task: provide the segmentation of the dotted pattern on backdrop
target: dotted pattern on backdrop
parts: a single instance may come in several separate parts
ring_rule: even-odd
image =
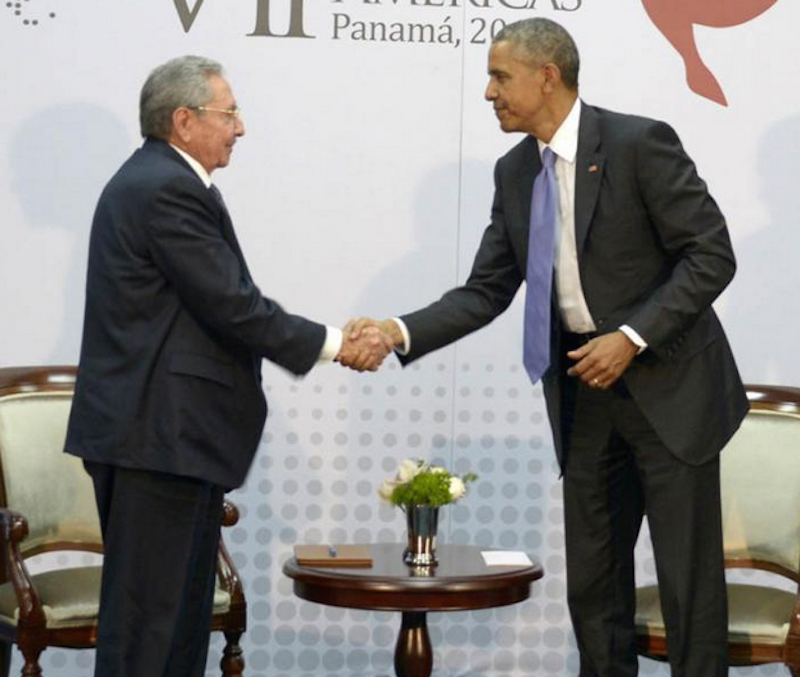
[[[56,18],[57,14],[48,8],[44,8],[34,0],[1,0],[7,13],[9,13],[19,21],[20,25],[28,27],[36,27],[41,25]]]
[[[355,375],[336,368],[319,369],[303,381],[294,381],[270,369],[265,370],[270,412],[263,443],[245,487],[230,496],[242,513],[239,525],[225,531],[226,541],[243,579],[249,606],[248,629],[243,641],[248,677],[381,677],[393,675],[393,656],[400,614],[327,607],[298,600],[281,569],[296,543],[402,541],[406,533],[402,512],[379,501],[377,490],[383,480],[394,475],[398,462],[410,456],[425,457],[461,473],[473,471],[481,476],[465,498],[441,512],[440,538],[445,542],[527,551],[543,562],[546,573],[525,603],[497,609],[428,615],[434,654],[434,674],[438,677],[561,677],[578,674],[578,658],[566,608],[561,488],[540,387],[531,388],[519,364],[454,363],[436,355],[403,371],[393,362],[377,375]],[[49,649],[41,662],[48,677],[91,675],[94,652]],[[654,566],[648,542],[638,545],[638,577],[641,583],[654,580]],[[218,677],[223,641],[216,635],[211,645],[206,676]],[[642,675],[668,676],[666,665],[642,659]],[[782,674],[780,665],[740,670],[742,677]],[[19,674],[22,664],[16,651],[11,674]],[[78,555],[76,563],[88,562],[86,555]]]
[[[257,675],[393,675],[393,654],[400,615],[323,607],[297,600],[280,570],[294,543],[400,541],[405,535],[403,515],[397,509],[381,504],[376,493],[381,481],[394,475],[398,462],[409,456],[425,457],[462,473],[473,470],[481,476],[466,499],[443,510],[441,536],[444,541],[533,551],[557,574],[535,589],[533,598],[523,605],[471,613],[429,615],[435,674],[530,674],[542,667],[563,675],[570,638],[564,603],[560,497],[540,391],[529,386],[517,364],[476,368],[433,358],[404,371],[391,363],[386,373],[363,377],[332,374],[307,390],[307,383],[272,387],[273,408],[265,437],[266,451],[247,485],[265,498],[255,506],[258,517],[271,523],[256,528],[255,541],[270,545],[271,557],[262,556],[260,563],[270,567],[251,583],[269,592],[273,602],[255,610],[249,640],[266,644],[248,652],[250,669]],[[538,625],[548,617],[548,628]]]

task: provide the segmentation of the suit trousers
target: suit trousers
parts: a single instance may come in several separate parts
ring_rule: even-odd
[[[635,606],[634,551],[643,516],[647,514],[656,565],[662,609],[666,626],[669,659],[672,677],[722,677],[727,674],[727,606],[721,524],[719,458],[697,467],[679,460],[661,442],[621,380],[607,391],[590,389],[577,379],[565,379],[565,393],[562,410],[565,435],[564,492],[568,603],[580,654],[580,677],[633,677],[639,673],[634,624]]]
[[[104,542],[104,555],[95,677],[202,677],[205,671],[208,649],[224,491],[221,487],[196,479],[143,470],[135,470],[87,461],[85,465],[94,482]]]

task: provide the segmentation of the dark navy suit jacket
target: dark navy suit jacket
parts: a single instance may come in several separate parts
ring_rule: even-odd
[[[295,374],[304,374],[316,363],[325,338],[324,326],[284,311],[277,303],[263,296],[250,277],[226,209],[180,156],[164,141],[148,139],[119,170],[103,191],[93,221],[89,255],[83,340],[77,381],[65,450],[82,458],[125,467],[151,470],[204,479],[229,489],[242,485],[260,440],[267,409],[261,383],[261,358],[266,358]]]

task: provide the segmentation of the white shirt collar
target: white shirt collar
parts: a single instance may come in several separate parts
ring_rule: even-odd
[[[540,155],[545,147],[550,147],[555,154],[562,159],[570,163],[574,163],[577,155],[579,125],[580,123],[581,100],[577,98],[567,116],[555,133],[549,144],[543,142],[537,139]]]
[[[207,188],[211,188],[212,182],[210,175],[200,163],[194,158],[183,150],[172,144],[170,145],[190,166],[195,172]]]

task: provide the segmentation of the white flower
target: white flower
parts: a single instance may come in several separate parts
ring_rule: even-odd
[[[442,474],[447,472],[445,468],[438,466],[430,466],[429,471],[433,474]]]
[[[449,492],[451,496],[453,501],[457,500],[464,496],[466,492],[466,487],[463,481],[458,477],[450,477]]]
[[[380,497],[387,502],[391,502],[391,497],[394,490],[398,483],[389,480],[385,480],[382,485],[378,492]]]
[[[425,468],[419,462],[413,459],[407,459],[402,461],[398,469],[397,480],[401,483],[405,483],[410,481],[420,473]]]

